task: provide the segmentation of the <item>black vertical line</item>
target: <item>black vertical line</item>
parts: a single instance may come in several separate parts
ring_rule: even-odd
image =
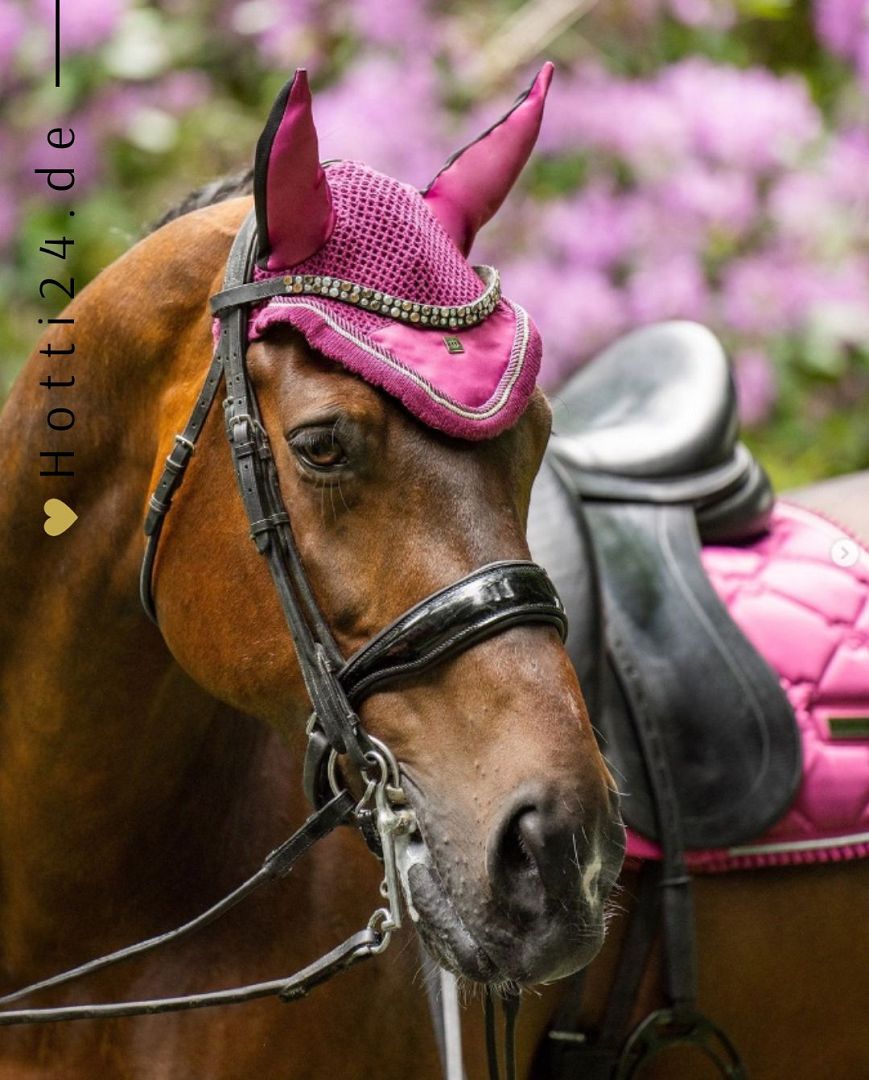
[[[61,0],[55,0],[55,86],[60,88],[60,30]]]

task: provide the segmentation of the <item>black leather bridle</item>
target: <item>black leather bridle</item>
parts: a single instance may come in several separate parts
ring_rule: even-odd
[[[213,361],[185,430],[177,437],[151,501],[144,528],[148,539],[140,577],[140,594],[145,611],[157,622],[152,592],[153,565],[162,526],[223,377],[226,384],[225,419],[239,490],[247,513],[251,538],[267,561],[292,638],[316,722],[309,729],[310,741],[306,764],[306,790],[315,805],[323,791],[321,764],[329,751],[348,756],[357,768],[365,769],[375,748],[362,728],[353,706],[387,682],[425,669],[509,625],[524,622],[544,622],[556,625],[564,638],[567,632],[565,610],[545,570],[529,561],[507,561],[487,565],[417,604],[345,661],[318,606],[300,558],[280,490],[276,467],[245,361],[247,341],[247,312],[250,305],[287,292],[283,277],[250,283],[256,255],[256,221],[252,213],[244,222],[230,252],[222,291],[211,299],[212,312],[220,319],[220,334]]]
[[[282,278],[250,283],[257,251],[256,220],[251,212],[237,234],[227,262],[223,290],[210,300],[220,324],[219,339],[209,371],[184,430],[177,435],[150,503],[145,523],[146,545],[140,576],[140,599],[151,620],[157,621],[153,592],[154,561],[162,527],[222,381],[226,383],[225,422],[239,488],[257,550],[266,558],[291,636],[312,708],[305,765],[305,789],[316,810],[297,832],[268,856],[260,870],[226,898],[176,930],[144,941],[0,998],[1,1006],[38,990],[58,985],[184,937],[217,918],[265,882],[285,875],[307,848],[341,824],[356,823],[385,866],[384,907],[375,911],[367,927],[295,975],[235,989],[156,1000],[0,1012],[0,1025],[123,1016],[226,1004],[274,994],[291,1001],[345,968],[382,951],[401,922],[399,885],[395,862],[395,838],[416,828],[413,812],[407,809],[398,766],[388,748],[364,731],[355,709],[363,699],[388,683],[426,669],[511,625],[533,623],[552,624],[566,637],[567,625],[563,606],[545,570],[530,561],[503,561],[486,565],[416,604],[345,661],[316,601],[296,547],[277,472],[246,363],[248,307],[287,290]],[[343,757],[361,774],[366,791],[361,800],[354,800],[336,778],[335,762]]]

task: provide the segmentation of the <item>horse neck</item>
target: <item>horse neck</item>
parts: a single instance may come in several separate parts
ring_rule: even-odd
[[[67,899],[79,910],[98,895],[139,890],[147,883],[140,868],[180,859],[193,850],[203,879],[218,874],[227,841],[245,801],[245,775],[263,783],[259,764],[268,733],[216,702],[182,672],[138,606],[137,575],[143,547],[142,522],[155,468],[196,393],[211,356],[207,293],[215,286],[233,234],[247,206],[239,201],[183,218],[139,244],[94,281],[66,311],[76,321],[45,337],[23,370],[4,411],[4,436],[12,446],[0,495],[0,522],[11,541],[0,579],[4,600],[0,614],[0,895],[7,946],[38,936],[38,923]],[[49,496],[62,498],[79,513],[79,521],[60,538],[44,535],[42,505]],[[74,449],[74,478],[40,477],[41,450]],[[76,425],[66,433],[51,432],[45,421],[47,409],[61,404],[75,411]],[[40,386],[48,371],[77,382],[66,390]],[[74,354],[51,358],[39,352],[50,340],[55,349],[75,344]],[[205,828],[214,838],[215,861],[210,866],[203,837]],[[92,873],[94,845],[99,845],[98,873]],[[232,769],[234,797],[227,796],[228,770]]]

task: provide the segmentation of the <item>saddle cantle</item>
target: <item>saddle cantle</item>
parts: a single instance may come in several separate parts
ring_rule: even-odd
[[[800,743],[793,713],[774,673],[738,629],[707,579],[700,560],[700,540],[737,542],[758,534],[766,526],[773,500],[767,476],[739,440],[734,389],[726,357],[713,334],[694,323],[670,322],[631,333],[578,373],[554,398],[555,430],[532,500],[528,537],[533,551],[554,578],[572,619],[568,647],[619,785],[628,791],[622,807],[628,825],[650,838],[661,839],[664,830],[685,849],[735,844],[761,833],[782,814],[795,795],[801,772]]]

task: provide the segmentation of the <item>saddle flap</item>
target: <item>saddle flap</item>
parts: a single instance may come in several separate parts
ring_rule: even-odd
[[[700,561],[700,545],[692,509],[685,507],[608,503],[584,504],[602,584],[607,650],[613,675],[603,710],[595,719],[607,743],[607,752],[629,788],[623,811],[629,825],[649,837],[660,840],[657,804],[662,788],[675,794],[686,848],[720,847],[751,838],[770,826],[793,800],[801,774],[801,749],[793,712],[775,674],[742,634],[710,584]]]

